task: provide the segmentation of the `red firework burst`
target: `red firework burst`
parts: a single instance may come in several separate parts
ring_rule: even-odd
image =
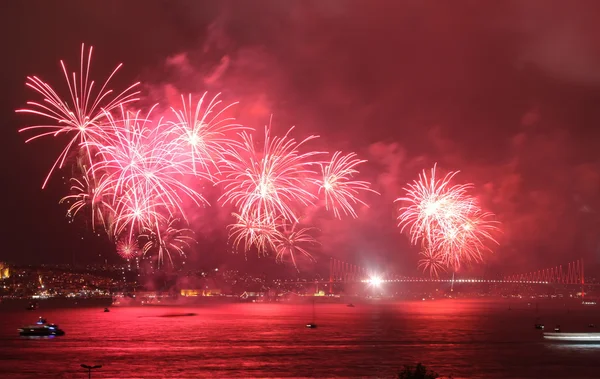
[[[134,258],[140,254],[140,250],[136,239],[134,238],[131,239],[127,238],[123,238],[118,241],[116,246],[117,252],[122,258],[127,259]]]

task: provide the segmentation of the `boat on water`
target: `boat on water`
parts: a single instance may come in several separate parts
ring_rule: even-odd
[[[31,311],[38,309],[39,306],[37,302],[30,302],[27,307],[26,310]]]
[[[20,336],[37,336],[41,337],[52,336],[61,336],[66,333],[55,324],[48,324],[44,318],[40,317],[36,324],[22,327],[18,329]]]
[[[552,333],[547,331],[544,335],[544,339],[552,341],[568,342],[577,343],[600,343],[600,333],[572,333],[558,332]]]
[[[306,324],[306,327],[310,329],[312,329],[317,328],[317,324],[315,322],[315,303],[313,299],[313,312],[312,321]]]

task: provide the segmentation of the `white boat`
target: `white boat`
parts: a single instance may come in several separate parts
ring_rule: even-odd
[[[572,342],[595,342],[600,343],[600,333],[562,333],[560,332],[556,333],[552,333],[548,332],[544,334],[544,339],[553,341]]]

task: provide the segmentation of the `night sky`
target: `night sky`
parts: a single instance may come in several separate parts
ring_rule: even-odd
[[[59,64],[61,58],[74,70],[78,65],[81,42],[95,46],[91,75],[101,80],[121,61],[125,65],[112,86],[122,88],[136,81],[143,81],[144,107],[158,101],[165,106],[177,104],[179,93],[222,92],[226,102],[241,101],[236,112],[240,122],[260,130],[273,114],[274,131],[283,132],[295,124],[295,136],[321,135],[314,148],[353,151],[370,162],[363,167],[361,179],[369,180],[382,196],[368,195],[369,209],[361,209],[359,220],[336,221],[329,215],[314,215],[314,223],[321,230],[322,253],[368,266],[385,267],[405,273],[414,272],[418,252],[396,228],[394,199],[402,195],[402,187],[436,162],[443,171],[460,170],[457,181],[475,183],[475,193],[485,209],[495,213],[503,228],[499,249],[474,271],[511,272],[562,264],[581,257],[594,264],[600,257],[600,162],[599,158],[600,92],[600,30],[597,22],[600,6],[598,1],[547,1],[461,2],[316,0],[312,1],[21,1],[2,4],[1,34],[3,57],[0,64],[2,136],[2,243],[0,259],[20,263],[98,262],[119,260],[107,240],[92,235],[84,221],[70,225],[58,200],[69,191],[61,177],[70,175],[69,168],[57,174],[44,191],[40,186],[66,140],[43,139],[26,145],[18,129],[36,123],[33,117],[13,112],[38,95],[25,88],[25,76],[36,75],[66,91]],[[196,210],[192,223],[200,243],[190,255],[190,263],[201,265],[244,260],[227,252],[225,226],[229,212],[214,204],[210,210]],[[250,264],[268,262],[250,257]]]

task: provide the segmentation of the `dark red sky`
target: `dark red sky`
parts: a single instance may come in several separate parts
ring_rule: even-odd
[[[261,129],[273,112],[276,131],[297,126],[297,138],[316,132],[323,137],[314,147],[355,151],[370,162],[362,171],[383,196],[368,198],[372,208],[361,212],[361,220],[340,223],[317,217],[325,253],[358,262],[413,270],[416,252],[395,227],[393,200],[400,195],[402,186],[437,161],[443,170],[462,170],[457,179],[476,183],[476,192],[485,208],[496,213],[505,231],[496,253],[488,259],[487,269],[512,271],[526,267],[540,268],[583,257],[594,263],[600,258],[599,218],[600,30],[596,19],[600,6],[597,1],[549,1],[460,2],[319,0],[313,1],[188,1],[23,1],[3,6],[1,81],[3,233],[0,261],[70,261],[74,253],[83,261],[113,255],[109,245],[89,238],[84,225],[67,225],[64,208],[56,204],[67,188],[57,179],[44,192],[39,188],[61,144],[48,140],[26,145],[17,130],[33,121],[13,111],[35,95],[24,88],[25,76],[34,74],[60,86],[59,58],[76,66],[81,42],[95,46],[94,73],[100,78],[119,62],[126,63],[116,82],[122,86],[141,79],[147,98],[167,105],[182,92],[222,92],[226,101],[240,101],[239,117],[246,124]],[[203,238],[191,260],[202,262],[227,261],[223,233],[206,227],[223,212],[215,208],[210,215],[197,212],[195,226]]]

